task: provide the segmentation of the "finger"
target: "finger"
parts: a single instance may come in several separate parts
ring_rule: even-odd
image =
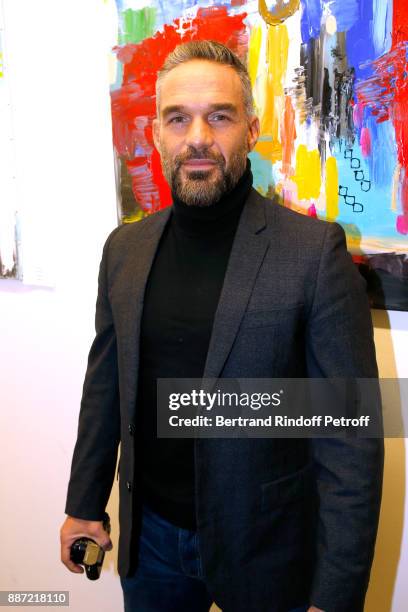
[[[100,547],[106,552],[112,550],[113,546],[112,542],[110,538],[107,539],[102,537],[97,540],[96,540]]]
[[[113,549],[113,545],[111,541],[109,541],[107,548],[104,550],[109,551]]]
[[[102,528],[96,529],[89,532],[85,537],[91,538],[95,542],[105,551],[110,551],[113,547],[112,542],[109,536],[106,531]]]
[[[76,573],[80,574],[84,573],[84,568],[81,566],[76,564],[71,561],[69,561],[63,564],[69,569],[67,570],[71,571],[72,573]]]
[[[73,562],[70,557],[70,545],[64,545],[64,543],[61,547],[61,560],[62,562],[71,572],[76,573],[83,573],[85,569],[81,566]]]

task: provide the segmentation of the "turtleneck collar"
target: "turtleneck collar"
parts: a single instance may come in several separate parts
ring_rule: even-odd
[[[192,205],[188,205],[173,195],[172,217],[176,228],[187,234],[196,236],[213,234],[223,234],[235,229],[244,204],[249,194],[253,181],[250,160],[247,158],[247,166],[245,171],[233,189],[222,196],[216,203],[203,207]]]

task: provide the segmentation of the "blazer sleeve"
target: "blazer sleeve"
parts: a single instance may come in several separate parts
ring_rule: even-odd
[[[309,603],[327,612],[362,612],[374,553],[381,500],[384,452],[383,439],[343,438],[311,439],[319,506],[316,549],[317,561]],[[309,377],[377,378],[378,374],[370,310],[365,290],[365,281],[358,272],[347,251],[344,231],[337,223],[327,224],[317,277],[315,292],[307,323],[306,344],[306,355]]]
[[[117,344],[112,314],[108,296],[107,275],[107,262],[110,242],[119,227],[112,232],[105,243],[99,271],[95,321],[96,335],[90,350],[83,388],[79,418],[77,439],[73,455],[65,511],[69,516],[89,520],[102,520],[113,482],[120,436],[120,419],[118,379]]]

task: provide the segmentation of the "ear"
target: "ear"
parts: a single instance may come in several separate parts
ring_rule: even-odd
[[[259,120],[257,116],[250,117],[248,128],[248,148],[251,152],[255,146],[260,134],[260,124]]]
[[[159,153],[161,153],[160,148],[160,123],[159,119],[155,118],[153,121],[152,126],[152,132],[154,144]]]

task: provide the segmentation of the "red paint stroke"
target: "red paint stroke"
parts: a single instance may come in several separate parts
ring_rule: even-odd
[[[399,189],[402,213],[397,219],[397,232],[404,234],[408,224],[408,4],[406,0],[394,0],[393,9],[393,33],[391,50],[372,62],[373,70],[373,75],[357,85],[356,89],[359,102],[364,106],[368,106],[379,123],[391,119],[395,129],[398,157],[401,168]]]
[[[365,264],[368,262],[368,258],[365,256],[364,255],[352,254],[352,259],[355,264]]]
[[[392,43],[393,47],[397,46],[400,42],[406,42],[408,39],[408,5],[406,0],[394,0],[393,7],[393,34]]]
[[[310,205],[307,212],[308,216],[315,218],[317,218],[317,213],[316,208],[314,204],[313,204],[311,205]]]
[[[229,47],[244,59],[247,52],[248,39],[244,20],[247,14],[228,15],[227,7],[214,7],[198,9],[196,17],[189,22],[184,22],[180,19],[175,20],[153,36],[137,44],[129,44],[115,48],[118,60],[123,63],[123,77],[121,87],[111,93],[111,102],[114,146],[119,155],[125,157],[128,171],[131,176],[133,192],[137,201],[146,213],[152,213],[171,204],[171,193],[162,173],[159,155],[154,147],[152,133],[152,122],[156,114],[155,85],[158,71],[162,66],[167,55],[181,42],[210,39],[219,41]]]
[[[360,145],[363,157],[369,157],[371,153],[372,148],[372,144],[370,131],[368,127],[363,127],[361,130],[360,141]]]
[[[285,96],[285,105],[284,116],[281,131],[282,153],[282,172],[287,178],[293,174],[291,163],[294,151],[294,145],[296,137],[295,117],[295,113],[290,96]]]

